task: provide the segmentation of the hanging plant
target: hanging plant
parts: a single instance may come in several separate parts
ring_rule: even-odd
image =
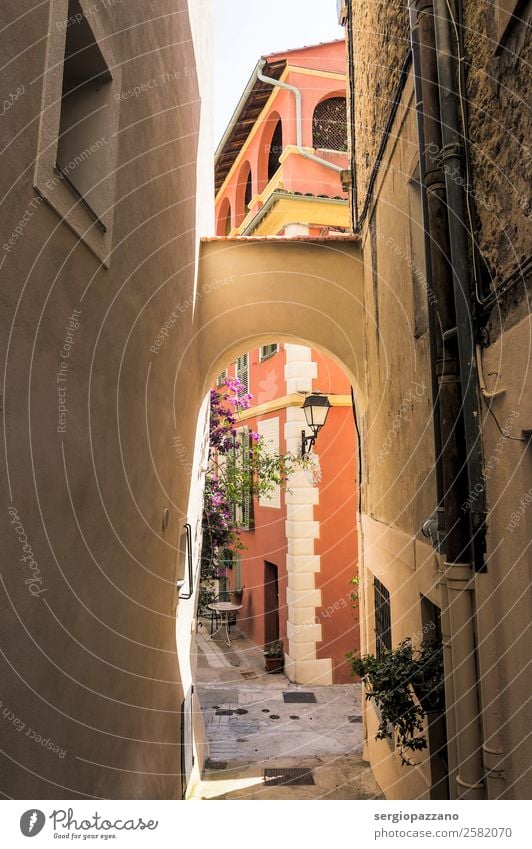
[[[407,754],[427,748],[423,719],[428,712],[443,710],[444,699],[443,655],[441,642],[424,640],[418,649],[413,646],[411,638],[406,638],[396,649],[385,651],[381,660],[372,655],[357,657],[352,652],[346,656],[354,674],[359,675],[364,682],[366,699],[373,699],[380,712],[380,721],[375,740],[392,739],[396,733],[402,765],[416,765]]]

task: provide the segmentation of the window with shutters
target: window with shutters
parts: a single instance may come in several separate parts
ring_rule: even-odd
[[[237,553],[233,553],[233,563],[234,585],[235,589],[242,588],[242,566],[240,557]]]
[[[279,436],[280,430],[280,421],[279,417],[273,417],[259,422],[257,426],[257,431],[262,438],[262,442],[265,452],[270,455],[279,455],[280,440]],[[281,490],[280,486],[276,486],[266,495],[259,496],[259,505],[263,507],[275,508],[279,509],[281,506]]]
[[[268,345],[264,346],[261,346],[259,350],[259,361],[261,362],[267,359],[277,353],[279,349],[279,347],[277,343]]]
[[[237,525],[244,530],[253,530],[253,499],[250,463],[251,465],[251,444],[249,427],[245,426],[237,430],[233,454],[233,461],[238,468],[242,469],[248,479],[248,485],[243,487],[239,500],[234,505],[234,520]]]
[[[332,97],[323,101],[316,106],[313,117],[313,145],[315,149],[325,149],[339,151],[348,151],[347,116],[346,97]]]
[[[236,378],[243,384],[242,394],[249,392],[249,356],[247,353],[237,358],[236,365]]]
[[[382,659],[385,652],[392,649],[391,632],[391,615],[390,594],[386,587],[376,578],[374,578],[374,599],[375,621],[376,649],[376,656],[378,660]]]
[[[220,374],[218,377],[216,382],[218,387],[221,387],[225,382],[228,374],[227,369],[224,369]]]

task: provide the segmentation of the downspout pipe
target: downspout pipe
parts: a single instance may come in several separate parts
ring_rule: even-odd
[[[468,183],[466,162],[467,150],[467,115],[464,102],[466,92],[462,90],[463,76],[460,72],[460,21],[456,0],[434,0],[435,33],[442,132],[441,160],[446,164],[445,172],[450,242],[457,320],[457,332],[462,386],[469,483],[470,493],[478,491],[477,483],[481,484],[480,497],[473,503],[472,530],[476,549],[475,564],[478,572],[478,561],[485,556],[485,498],[481,451],[479,382],[481,387],[483,382],[476,355],[472,310],[470,271],[470,257],[468,251],[470,240],[467,224],[465,187]],[[493,707],[484,712],[484,740],[475,722],[471,727],[475,739],[474,746],[482,745],[488,794],[489,798],[498,798],[505,788],[504,767],[504,749],[501,738],[498,700],[495,696]],[[460,593],[469,586],[475,615],[474,597],[470,577],[464,575],[460,586],[452,579],[448,584],[451,619]],[[492,636],[486,649],[491,648],[492,665],[495,669],[488,684],[490,695],[499,691],[495,659],[496,651]],[[470,667],[469,676],[473,676],[474,646],[470,647],[471,655],[467,658],[464,645],[462,649],[464,672]]]
[[[467,225],[466,202],[464,188],[468,182],[465,164],[465,113],[460,109],[458,62],[458,20],[455,0],[434,0],[434,23],[442,138],[441,150],[437,154],[445,175],[450,252],[452,265],[458,348],[460,370],[469,493],[477,493],[470,509],[474,567],[476,571],[485,571],[485,523],[486,513],[480,423],[481,415],[472,308],[469,247],[470,237]]]
[[[414,44],[415,74],[418,78],[418,92],[421,96],[417,112],[422,128],[419,154],[425,181],[430,242],[430,253],[437,334],[435,339],[439,405],[442,446],[442,470],[444,494],[445,536],[442,545],[445,552],[449,626],[450,651],[446,652],[446,709],[454,715],[448,727],[456,729],[455,764],[451,764],[451,771],[455,776],[455,791],[458,798],[479,799],[484,797],[478,682],[474,625],[474,577],[471,555],[471,536],[468,512],[463,509],[468,497],[467,459],[462,412],[461,376],[454,286],[450,282],[453,277],[448,258],[450,252],[446,189],[441,158],[436,155],[442,148],[442,119],[440,107],[435,42],[435,22],[433,0],[409,0]]]
[[[294,86],[263,74],[263,70],[267,63],[267,59],[262,59],[258,66],[257,75],[257,79],[267,84],[289,91],[294,95],[296,107],[296,146],[298,153],[304,157],[340,174],[344,169],[340,166],[316,156],[304,148],[302,142],[302,97],[301,92],[298,88]]]
[[[419,154],[419,179],[421,190],[422,218],[424,237],[424,251],[425,259],[424,272],[427,289],[428,327],[429,346],[431,365],[431,379],[435,460],[436,494],[436,538],[438,551],[445,532],[444,495],[442,457],[442,442],[440,416],[440,400],[436,364],[438,357],[438,346],[432,263],[432,252],[429,209],[426,186],[427,176],[425,157]],[[420,67],[420,55],[419,36],[415,13],[411,4],[409,10],[415,99],[416,105],[418,144],[419,152],[424,151],[426,146],[423,122],[423,97],[421,77],[418,71]]]

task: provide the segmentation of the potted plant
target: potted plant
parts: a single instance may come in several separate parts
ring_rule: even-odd
[[[237,605],[241,605],[244,591],[244,587],[235,587],[231,593],[231,600],[233,604]]]
[[[267,644],[264,650],[265,666],[267,674],[274,673],[282,671],[284,664],[283,644],[281,640],[277,640]]]
[[[436,641],[423,641],[419,647],[414,646],[411,639],[407,637],[394,650],[386,650],[380,658],[370,655],[358,657],[352,652],[347,655],[353,673],[361,677],[365,687],[365,698],[374,700],[380,712],[380,721],[375,739],[380,740],[397,736],[401,764],[410,766],[415,765],[409,754],[427,748],[427,742],[424,732],[424,718],[428,717],[429,723],[434,723],[436,716],[444,710],[443,662],[442,644]]]

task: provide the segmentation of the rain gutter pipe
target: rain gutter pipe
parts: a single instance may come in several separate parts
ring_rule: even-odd
[[[445,146],[450,144],[449,101],[455,91],[448,35],[436,30],[442,26],[442,7],[447,0],[409,0],[414,43],[415,73],[422,99],[417,112],[422,128],[419,155],[424,167],[431,246],[432,269],[437,321],[437,370],[440,400],[445,520],[445,580],[448,603],[445,613],[449,626],[450,651],[444,652],[447,708],[455,736],[451,774],[453,778],[453,795],[460,799],[483,799],[484,795],[480,701],[475,636],[475,592],[470,519],[465,505],[469,499],[468,460],[468,445],[465,440],[466,418],[463,414],[464,343],[460,338],[465,329],[471,334],[471,325],[465,326],[463,311],[468,291],[464,286],[464,274],[468,273],[467,252],[460,255],[460,244],[452,241],[457,232],[452,228],[454,191],[449,194],[449,171],[443,168],[447,156],[453,156],[455,151]]]
[[[257,75],[258,80],[265,83],[291,92],[295,96],[296,110],[296,147],[300,155],[323,166],[340,173],[345,169],[333,163],[316,156],[304,148],[302,142],[302,97],[301,92],[297,87],[270,77],[265,76],[262,72],[267,63],[267,59],[262,59],[258,66]]]
[[[434,21],[436,56],[438,74],[442,140],[440,159],[444,165],[450,250],[453,278],[458,350],[459,357],[469,493],[478,493],[470,509],[474,567],[478,571],[485,571],[485,520],[486,516],[480,424],[481,416],[472,309],[468,227],[464,187],[469,183],[465,165],[465,116],[457,89],[459,81],[457,52],[459,35],[455,0],[434,0]]]
[[[436,0],[436,8],[431,0],[409,0],[413,46],[414,73],[417,78],[417,93],[422,96],[417,105],[418,121],[421,125],[419,156],[424,177],[430,242],[430,253],[436,324],[436,369],[439,391],[445,531],[442,547],[445,553],[445,576],[448,604],[443,612],[449,624],[449,645],[444,652],[447,712],[454,735],[450,773],[453,778],[452,796],[462,799],[482,799],[484,794],[479,690],[475,638],[475,608],[470,517],[464,506],[469,498],[467,445],[465,439],[462,391],[463,368],[460,362],[464,346],[459,338],[464,329],[463,310],[465,291],[458,288],[456,269],[450,267],[449,256],[453,265],[456,255],[451,252],[446,173],[445,178],[442,153],[448,133],[441,107],[442,99],[438,60],[447,59],[436,53],[435,29],[442,9]],[[447,91],[453,91],[452,76],[447,74]]]
[[[433,518],[435,535],[436,547],[439,551],[445,533],[444,494],[442,460],[442,444],[440,415],[440,400],[436,364],[438,357],[438,351],[432,265],[432,250],[430,230],[429,210],[426,187],[426,168],[425,157],[419,154],[419,179],[421,197],[425,263],[424,270],[427,294],[429,347],[431,363],[431,379],[435,459],[436,491],[436,512]],[[425,151],[425,142],[422,115],[423,99],[421,78],[418,72],[420,60],[419,34],[415,19],[415,13],[411,5],[409,11],[410,20],[412,57],[417,121],[418,145],[420,151]]]

